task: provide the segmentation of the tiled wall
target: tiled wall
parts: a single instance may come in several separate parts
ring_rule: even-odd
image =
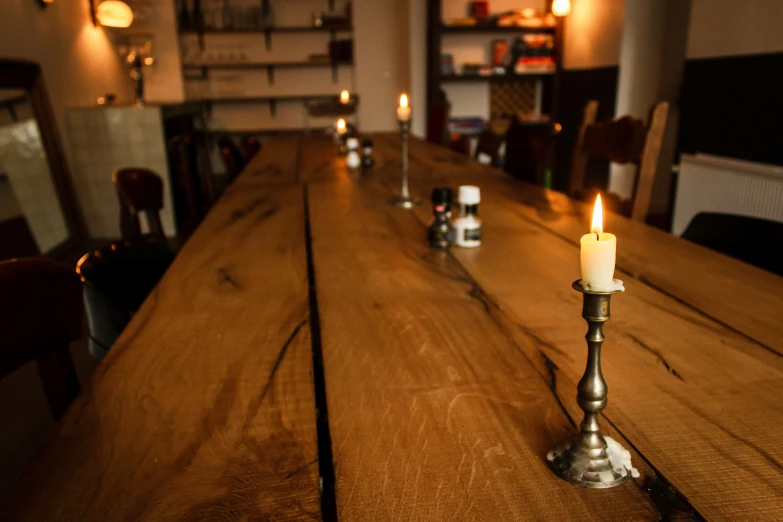
[[[54,185],[36,121],[31,119],[0,127],[0,164],[7,175],[16,200],[24,215],[41,253],[46,253],[68,238],[68,231]]]
[[[127,167],[143,167],[154,171],[162,177],[164,186],[164,206],[161,216],[164,232],[170,237],[175,235],[169,171],[167,164],[161,115],[159,107],[147,107],[141,108],[125,107],[97,108],[71,109],[67,112],[68,141],[71,147],[74,166],[72,176],[90,236],[94,238],[120,238],[119,204],[115,188],[112,182],[112,173],[117,169]]]

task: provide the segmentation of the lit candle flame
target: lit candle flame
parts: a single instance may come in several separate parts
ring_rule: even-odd
[[[350,94],[347,90],[343,90],[340,94],[340,99],[341,103],[346,104],[349,102],[350,98]]]
[[[408,107],[408,98],[406,94],[402,94],[400,97],[400,107]]]
[[[337,122],[337,128],[338,132],[344,131],[346,128],[346,123],[344,119],[342,118],[340,118]]]
[[[593,213],[592,221],[591,232],[599,234],[603,233],[602,232],[602,204],[600,194],[598,194],[596,200]]]

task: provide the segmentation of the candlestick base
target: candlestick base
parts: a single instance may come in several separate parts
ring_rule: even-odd
[[[417,198],[410,196],[398,195],[387,201],[391,205],[401,207],[409,209],[420,204],[422,202]]]
[[[577,387],[577,402],[584,413],[579,434],[558,446],[547,454],[548,465],[556,475],[573,484],[589,488],[610,488],[621,484],[630,478],[631,472],[620,463],[612,463],[607,450],[607,442],[601,433],[598,418],[607,403],[608,389],[601,370],[601,350],[604,339],[603,324],[610,318],[610,299],[612,294],[623,291],[622,285],[593,290],[584,287],[581,280],[576,280],[571,287],[583,294],[583,303],[582,316],[588,324],[587,342],[588,354],[586,369]]]
[[[606,451],[606,442],[601,435],[598,444],[603,443],[604,448],[589,449],[581,443],[578,436],[561,444],[549,453],[547,457],[549,468],[559,477],[573,484],[588,488],[608,488],[620,485],[631,477],[631,472],[625,468],[618,472],[612,465]]]

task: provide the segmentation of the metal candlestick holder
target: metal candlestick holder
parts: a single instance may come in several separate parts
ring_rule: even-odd
[[[603,324],[610,318],[610,299],[612,294],[624,291],[620,289],[605,291],[588,290],[583,287],[580,279],[573,283],[572,287],[583,294],[583,303],[582,316],[588,324],[588,331],[586,337],[588,348],[588,358],[585,372],[578,384],[577,402],[585,414],[581,424],[580,433],[556,447],[547,457],[550,469],[557,475],[570,483],[589,488],[607,488],[619,485],[626,481],[632,474],[619,474],[611,464],[607,451],[607,443],[601,433],[598,418],[599,414],[606,406],[608,389],[601,370],[601,350],[604,339]]]
[[[402,141],[402,176],[401,193],[390,200],[388,204],[406,208],[411,208],[416,205],[420,204],[420,200],[411,196],[409,192],[408,181],[408,141],[410,132],[411,124],[410,120],[406,121],[398,120],[399,124]]]

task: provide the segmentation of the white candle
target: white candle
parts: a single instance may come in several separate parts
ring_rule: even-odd
[[[411,109],[408,103],[408,98],[406,94],[402,94],[400,97],[400,105],[397,109],[397,116],[399,121],[409,121],[411,117]]]
[[[582,286],[611,287],[614,283],[614,274],[616,254],[616,237],[612,234],[603,232],[602,225],[602,209],[600,195],[596,199],[593,215],[591,233],[585,235],[580,239],[581,248],[580,257],[582,281]]]
[[[343,104],[348,104],[350,100],[350,94],[347,90],[343,90],[340,94],[340,102]]]
[[[341,118],[337,121],[337,133],[340,135],[344,135],[347,131],[345,119]]]

